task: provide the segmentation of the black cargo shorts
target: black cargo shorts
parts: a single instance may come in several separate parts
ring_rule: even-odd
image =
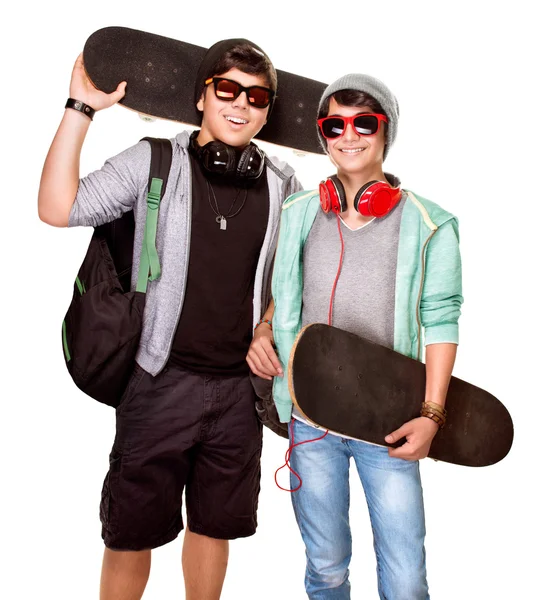
[[[255,534],[257,523],[256,515],[260,485],[260,460],[262,444],[262,426],[256,415],[254,391],[248,375],[230,377],[208,376],[167,366],[158,376],[153,377],[137,365],[117,410],[116,436],[110,456],[110,466],[104,482],[100,510],[102,536],[107,547],[119,550],[140,550],[158,547],[174,539],[184,527],[181,511],[184,490],[188,525],[192,532],[220,539],[232,539]]]

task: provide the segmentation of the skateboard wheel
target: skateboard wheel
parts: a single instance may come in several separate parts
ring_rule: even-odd
[[[139,118],[146,122],[152,122],[156,121],[156,118],[146,115],[139,113],[138,114]]]

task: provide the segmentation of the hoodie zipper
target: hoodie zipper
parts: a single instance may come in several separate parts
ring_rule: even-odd
[[[184,272],[184,276],[182,284],[182,292],[176,317],[175,324],[169,343],[167,354],[162,367],[157,374],[158,374],[162,371],[169,360],[175,335],[179,322],[185,296],[189,265],[191,234],[192,206],[193,185],[190,161],[188,157],[187,168],[189,179],[189,198],[187,214],[187,221],[186,252],[186,266]]]
[[[418,328],[418,339],[417,360],[420,361],[421,359],[421,337],[422,327],[420,315],[420,307],[426,269],[426,251],[428,244],[435,233],[436,233],[437,229],[432,230],[429,236],[426,240],[423,246],[422,253],[422,267],[421,278],[418,297],[417,304],[416,316]]]

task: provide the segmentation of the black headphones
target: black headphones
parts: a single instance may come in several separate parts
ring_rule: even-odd
[[[205,170],[210,173],[242,179],[254,180],[258,178],[262,175],[264,167],[264,154],[255,144],[251,143],[239,154],[238,150],[220,141],[212,141],[202,146],[198,143],[197,138],[199,131],[194,131],[190,136],[190,147],[194,153],[199,159]]]

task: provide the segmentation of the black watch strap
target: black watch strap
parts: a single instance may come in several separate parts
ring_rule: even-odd
[[[90,120],[93,120],[93,117],[96,111],[88,105],[78,100],[69,97],[66,103],[65,108],[70,108],[81,112],[90,118]]]

